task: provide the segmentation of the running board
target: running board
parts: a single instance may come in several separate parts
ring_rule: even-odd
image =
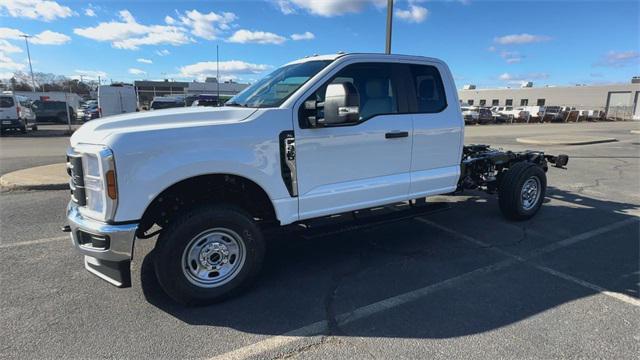
[[[418,200],[411,203],[407,202],[339,214],[295,223],[281,228],[281,231],[297,234],[305,239],[310,239],[329,236],[351,231],[387,224],[446,210],[451,208],[450,204],[445,202],[432,203],[428,203],[423,200]]]

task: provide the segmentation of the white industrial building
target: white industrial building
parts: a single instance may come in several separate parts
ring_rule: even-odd
[[[468,85],[458,92],[460,103],[465,104],[485,107],[498,106],[566,106],[581,110],[603,110],[609,117],[640,120],[640,84],[636,77],[629,84],[621,84],[578,86],[561,86],[535,87],[530,82],[521,88],[485,89],[477,89],[472,85]]]

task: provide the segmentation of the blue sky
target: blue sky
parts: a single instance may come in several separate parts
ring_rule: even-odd
[[[185,80],[202,79],[215,74],[215,47],[219,44],[222,76],[240,81],[254,81],[263,74],[288,61],[314,53],[353,52],[381,52],[384,48],[386,0],[165,1],[72,1],[0,0],[0,78],[5,78],[15,71],[28,71],[22,34],[32,34],[31,49],[34,71],[90,78],[97,76],[115,81],[168,78]],[[640,1],[423,1],[396,1],[392,52],[437,57],[445,60],[451,67],[458,87],[470,83],[483,87],[517,86],[522,81],[533,81],[537,86],[562,84],[628,82],[631,77],[640,74]]]

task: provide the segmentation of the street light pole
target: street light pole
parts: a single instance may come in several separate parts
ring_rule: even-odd
[[[392,29],[393,7],[393,0],[387,0],[387,8],[386,31],[386,41],[385,54],[390,54],[391,52],[391,47]]]
[[[216,100],[217,106],[220,106],[220,87],[219,68],[219,48],[217,44],[216,46],[216,77],[217,91]]]
[[[30,69],[30,73],[32,82],[32,86],[33,92],[36,92],[36,89],[34,75],[31,62],[29,46],[28,42],[28,38],[32,37],[26,34],[21,34],[23,35],[19,35],[25,39],[26,48],[28,56],[29,65]]]

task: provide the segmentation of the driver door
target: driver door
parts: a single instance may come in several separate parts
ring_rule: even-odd
[[[406,95],[402,86],[403,67],[395,64],[374,62],[350,64],[344,67],[307,100],[323,101],[327,85],[332,82],[351,82],[357,90],[360,100],[358,122],[328,125],[323,127],[304,127],[305,119],[300,117],[295,133],[297,175],[300,219],[312,218],[406,200],[409,192],[412,143],[412,115],[408,113]]]

